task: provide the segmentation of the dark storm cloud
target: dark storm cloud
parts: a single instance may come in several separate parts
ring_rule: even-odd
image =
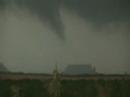
[[[3,0],[0,0],[0,9],[4,7],[5,3]]]
[[[129,42],[130,44],[130,33],[126,35],[126,32],[129,32],[130,17],[129,8],[130,10],[129,4],[130,5],[129,0],[58,0],[0,0],[0,38],[0,46],[1,44],[0,53],[0,59],[8,65],[13,70],[19,71],[23,69],[23,71],[30,72],[46,72],[50,71],[50,68],[53,69],[52,63],[53,64],[58,60],[62,67],[66,64],[83,63],[87,64],[89,63],[94,64],[99,72],[105,72],[111,73],[118,72],[120,73],[126,71],[127,67],[130,67],[129,64],[130,63],[129,59],[130,55],[129,51],[130,47]],[[62,39],[66,38],[66,42],[62,46],[60,41],[53,35],[55,34]],[[51,25],[53,29],[49,29]],[[6,8],[5,14],[3,13]],[[50,25],[48,27],[48,21]],[[101,30],[99,31],[99,27]],[[126,67],[124,66],[129,65]],[[47,20],[47,26],[46,24]]]
[[[6,4],[10,3],[13,1],[20,7],[22,8],[22,7],[30,9],[30,10],[33,14],[37,14],[38,17],[42,20],[43,18],[48,20],[48,21],[57,34],[58,35],[62,38],[64,37],[64,27],[62,21],[60,17],[60,11],[59,13],[60,7],[60,5],[64,5],[64,7],[70,10],[72,10],[74,11],[80,16],[86,20],[96,24],[97,27],[97,24],[102,26],[103,25],[110,22],[121,21],[129,21],[130,19],[130,0],[4,0],[0,0],[0,7],[2,7]]]
[[[77,1],[73,0],[66,0],[65,3],[66,6],[75,11],[82,17],[85,19],[89,20],[96,23],[100,23],[102,24],[114,21],[125,21],[130,20],[130,0],[75,0]]]
[[[49,23],[50,25],[55,31],[60,38],[64,39],[64,34],[63,36],[64,28],[62,22],[60,18],[59,8],[60,4],[61,3],[57,1],[59,0],[0,0],[0,3],[1,9],[4,8],[6,8],[4,7],[13,3],[15,3],[16,6],[20,8],[25,8],[29,9],[31,13],[37,15],[41,20],[41,22],[44,18],[44,20],[46,19]]]
[[[62,22],[61,18],[60,20],[60,15],[59,10],[60,10],[59,6],[60,8],[60,4],[59,0],[37,0],[39,1],[33,0],[25,0],[23,3],[23,5],[27,5],[25,6],[30,9],[32,12],[33,13],[38,15],[41,20],[43,19],[43,17],[47,19],[51,25],[52,27],[59,36],[63,39],[64,38],[63,31],[64,33],[64,28]]]

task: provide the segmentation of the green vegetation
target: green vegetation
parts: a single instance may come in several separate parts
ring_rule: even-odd
[[[95,81],[89,80],[71,80],[69,81],[62,81],[63,88],[62,97],[97,97],[97,91],[95,83]]]
[[[103,97],[105,95],[107,97],[130,97],[130,80],[126,80],[122,79],[122,80],[87,80],[62,80],[61,82],[62,88],[61,93],[61,97]],[[50,97],[49,95],[48,88],[50,83],[49,83],[50,81],[31,80],[18,80],[14,81],[10,80],[0,80],[0,97],[16,97],[13,95],[19,94],[19,97]]]

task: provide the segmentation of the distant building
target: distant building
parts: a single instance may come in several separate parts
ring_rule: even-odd
[[[0,73],[10,72],[8,70],[2,62],[0,62]]]
[[[91,74],[96,74],[96,71],[94,67],[93,68],[91,64],[83,65],[79,65],[81,64],[77,65],[68,65],[64,72],[63,73],[63,74],[68,75],[78,75]]]

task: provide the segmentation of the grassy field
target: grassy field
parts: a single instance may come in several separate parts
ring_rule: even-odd
[[[121,79],[123,80],[62,80],[61,83],[62,87],[61,88],[61,97],[130,97],[130,80],[125,80]],[[38,80],[0,80],[0,97],[52,97],[49,94],[48,90],[49,82],[51,81],[46,80],[42,81]]]

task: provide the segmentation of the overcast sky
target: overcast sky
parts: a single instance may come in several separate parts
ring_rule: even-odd
[[[69,64],[92,64],[96,67],[98,72],[103,73],[119,73],[130,72],[130,60],[129,62],[130,52],[129,53],[130,45],[130,15],[129,10],[130,12],[130,0],[61,0],[63,1],[57,0],[11,0],[0,0],[0,57],[2,62],[4,62],[7,67],[12,71],[46,73],[51,73],[56,64],[58,64],[61,72]]]

